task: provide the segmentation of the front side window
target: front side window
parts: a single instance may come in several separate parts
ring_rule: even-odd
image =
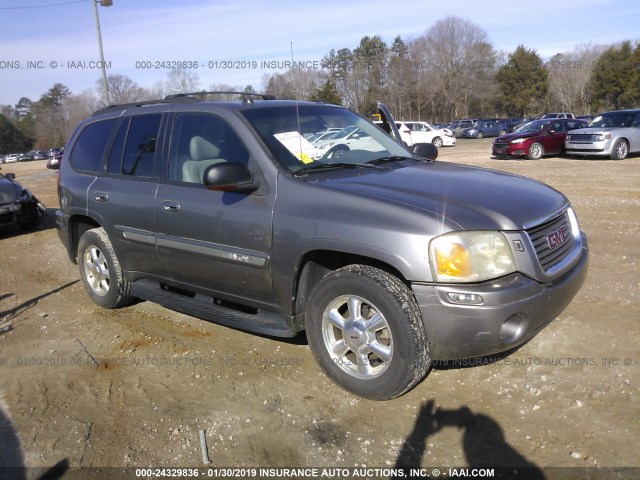
[[[86,172],[97,173],[104,158],[108,142],[117,119],[110,119],[108,120],[100,121],[87,125],[81,133],[71,153],[70,159],[70,163],[75,169]]]
[[[204,184],[204,174],[207,168],[213,165],[226,162],[239,163],[248,167],[249,159],[249,153],[234,129],[223,120],[215,115],[202,113],[178,113],[175,118],[171,141],[169,167],[169,179],[175,181]]]
[[[397,143],[382,130],[364,118],[359,116],[347,109],[325,105],[292,105],[243,109],[242,114],[249,122],[267,146],[276,160],[284,167],[293,172],[310,167],[338,162],[361,165],[384,157],[393,156],[407,157],[411,154]],[[314,135],[331,129],[337,129],[332,133],[312,142],[307,139]]]
[[[160,125],[162,114],[149,114],[147,115],[140,115],[132,117],[124,150],[122,165],[122,174],[143,177],[149,177],[153,176],[155,154]]]

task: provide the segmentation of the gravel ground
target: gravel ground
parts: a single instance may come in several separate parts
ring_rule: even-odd
[[[70,263],[57,237],[52,215],[57,205],[56,173],[45,170],[44,161],[2,166],[4,172],[12,172],[49,207],[49,219],[38,231],[25,234],[14,228],[0,232],[0,465],[95,467],[190,467],[203,465],[198,434],[204,428],[212,466],[311,467],[475,467],[482,466],[537,467],[535,478],[640,478],[638,443],[640,436],[640,361],[638,327],[640,316],[640,158],[606,161],[551,158],[534,161],[490,159],[491,139],[459,141],[456,147],[440,150],[440,160],[490,167],[539,179],[568,195],[590,240],[591,260],[587,282],[568,308],[533,340],[508,356],[435,367],[418,387],[394,401],[374,402],[355,397],[334,386],[314,362],[303,335],[289,342],[245,333],[182,315],[147,302],[112,312],[92,305],[79,280],[78,268]],[[595,467],[638,467],[613,472]],[[558,470],[550,467],[580,467],[576,470]]]

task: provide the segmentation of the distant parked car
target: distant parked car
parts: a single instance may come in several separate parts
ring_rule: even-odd
[[[452,132],[456,138],[461,137],[464,130],[473,127],[478,121],[478,119],[464,119],[460,120],[455,120],[446,128]]]
[[[501,121],[493,120],[495,121],[479,121],[476,125],[471,128],[463,130],[462,135],[465,138],[473,138],[480,139],[484,137],[500,136],[507,133],[508,129]]]
[[[9,154],[5,156],[5,163],[14,163],[18,162],[19,156],[19,154]]]
[[[626,158],[629,153],[640,152],[640,109],[634,110],[623,110],[606,112],[596,117],[589,125],[587,129],[569,133],[565,141],[565,149],[568,154],[591,156],[608,156],[612,159],[620,160]]]
[[[416,121],[405,121],[401,122],[397,122],[397,125],[401,125],[406,128],[411,132],[412,139],[414,143],[430,143],[439,148],[443,146],[455,146],[456,142],[454,134],[449,129],[437,129],[426,122]],[[399,126],[400,131],[402,131]]]
[[[18,156],[18,160],[19,162],[30,161],[34,159],[32,152],[23,152],[25,153],[20,153]]]
[[[47,153],[48,153],[49,157],[56,155],[62,155],[64,151],[64,148],[62,147],[56,147],[49,149]]]
[[[57,156],[53,156],[49,157],[48,162],[47,160],[46,168],[54,170],[59,170],[62,159],[62,155],[55,155]]]
[[[567,118],[575,119],[575,115],[571,113],[561,112],[559,113],[550,113],[543,115],[542,119]]]
[[[564,147],[564,141],[568,131],[587,127],[587,121],[576,119],[541,119],[530,122],[512,133],[498,137],[493,143],[492,154],[497,157],[526,157],[530,159],[538,159],[545,155],[551,155],[563,153]]]
[[[346,152],[353,150],[364,149],[370,151],[380,151],[380,147],[366,131],[354,126],[348,126],[339,131],[335,132],[319,142],[315,144],[315,151],[313,157],[314,160],[325,158],[330,159],[337,159]]]
[[[578,119],[585,120],[585,121],[590,122],[594,119],[595,119],[595,115],[583,115],[575,117]]]
[[[407,125],[400,122],[396,122],[396,126],[400,132],[401,138],[405,145],[411,147],[416,142],[413,137],[411,129]]]
[[[48,153],[42,150],[35,150],[31,152],[31,153],[33,157],[33,160],[44,160],[48,158]]]

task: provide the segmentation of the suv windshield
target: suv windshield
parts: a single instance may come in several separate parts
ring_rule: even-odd
[[[609,114],[604,114],[596,117],[589,125],[589,127],[604,128],[611,128],[630,127],[636,114],[634,113],[613,113]]]
[[[326,105],[292,105],[247,109],[242,111],[243,116],[248,120],[280,164],[292,172],[318,164],[329,164],[339,162],[343,164],[364,164],[380,158],[392,156],[407,157],[412,155],[375,125],[347,109]]]

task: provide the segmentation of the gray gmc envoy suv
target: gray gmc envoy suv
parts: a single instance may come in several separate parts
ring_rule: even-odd
[[[588,261],[588,245],[567,197],[540,182],[510,174],[433,160],[438,152],[422,143],[410,151],[401,145],[395,124],[384,105],[378,105],[387,132],[344,107],[250,95],[236,101],[205,101],[195,97],[201,93],[176,95],[158,101],[106,107],[81,123],[70,139],[60,167],[57,231],[93,302],[108,309],[125,306],[135,298],[151,300],[169,308],[235,328],[278,337],[291,337],[305,329],[312,352],[320,366],[334,382],[357,395],[376,400],[391,399],[409,390],[427,374],[432,360],[462,359],[504,352],[528,341],[566,307],[585,281]],[[331,131],[331,141],[314,144]]]

